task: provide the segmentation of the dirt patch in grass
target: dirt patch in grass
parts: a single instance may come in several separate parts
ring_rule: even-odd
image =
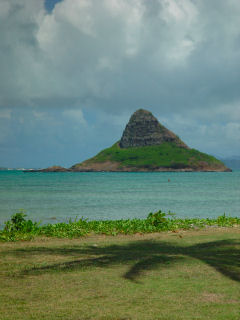
[[[218,294],[214,293],[204,292],[202,295],[202,301],[207,302],[219,302],[219,303],[224,301],[224,296],[222,294]]]

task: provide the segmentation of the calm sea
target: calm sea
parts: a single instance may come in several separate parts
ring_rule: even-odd
[[[240,171],[220,173],[109,173],[102,172],[98,173],[24,173],[20,171],[0,171],[0,225],[20,209],[24,210],[30,219],[47,223],[55,223],[59,221],[67,221],[71,218],[83,217],[90,219],[113,219],[144,218],[150,213],[160,209],[166,212],[170,211],[176,213],[177,217],[216,217],[224,213],[234,216],[240,216]]]

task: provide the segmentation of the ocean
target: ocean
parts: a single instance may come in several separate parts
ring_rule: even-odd
[[[8,220],[12,215],[20,210],[24,211],[30,219],[44,223],[66,222],[70,219],[83,217],[90,220],[145,218],[151,212],[161,210],[165,212],[172,211],[178,218],[212,218],[224,214],[240,217],[240,171],[226,172],[167,172],[145,173],[109,173],[105,172],[91,173],[64,172],[60,173],[26,173],[19,171],[0,171],[0,226],[3,227],[4,221]]]

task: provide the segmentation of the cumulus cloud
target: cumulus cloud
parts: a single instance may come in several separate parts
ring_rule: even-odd
[[[102,0],[63,0],[57,3],[50,13],[44,6],[44,1],[34,0],[1,0],[0,5],[0,108],[7,111],[1,111],[12,127],[14,122],[11,117],[16,110],[21,110],[22,126],[28,113],[37,129],[41,120],[48,118],[62,126],[62,116],[69,125],[68,136],[75,135],[71,128],[75,126],[73,122],[79,121],[79,126],[95,133],[101,127],[102,119],[110,125],[104,128],[107,137],[113,128],[114,120],[117,128],[114,132],[118,134],[132,112],[141,107],[149,109],[175,131],[197,148],[203,146],[204,151],[217,154],[219,149],[229,154],[240,146],[236,135],[239,131],[238,123],[240,115],[240,24],[239,20],[240,8],[240,0],[214,0],[210,1],[196,0]],[[215,146],[206,140],[214,131]],[[53,134],[50,123],[45,129],[48,134]],[[181,129],[181,119],[185,119]],[[197,131],[199,135],[192,139]]]
[[[135,99],[140,102],[170,107],[191,108],[201,103],[201,107],[208,105],[210,100],[227,99],[239,99],[235,82],[239,80],[239,57],[240,41],[238,15],[240,8],[239,1],[212,1],[210,4],[204,1],[179,0],[124,0],[120,2],[113,0],[98,1],[94,0],[67,0],[57,3],[51,14],[45,11],[42,1],[12,0],[2,0],[1,38],[1,63],[4,71],[1,75],[3,91],[1,105],[21,103],[27,105],[71,106],[81,104],[106,105],[114,112],[114,100],[121,98],[122,108],[129,108],[130,92],[134,90]]]

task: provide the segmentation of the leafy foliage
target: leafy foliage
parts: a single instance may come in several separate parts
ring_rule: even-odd
[[[5,241],[30,240],[35,236],[41,236],[65,238],[75,238],[85,236],[92,233],[97,234],[115,235],[120,234],[149,233],[165,231],[175,231],[181,229],[204,228],[202,227],[211,226],[230,227],[240,225],[240,218],[236,217],[232,217],[224,215],[220,216],[216,219],[180,219],[176,218],[174,214],[170,212],[166,214],[160,210],[154,213],[149,213],[146,219],[109,220],[98,220],[89,221],[83,218],[73,221],[70,220],[69,223],[62,223],[42,225],[25,219],[26,215],[22,212],[19,212],[12,216],[10,220],[6,222],[3,231],[0,230],[0,240]]]
[[[8,240],[13,241],[23,239],[28,240],[38,233],[39,228],[39,224],[36,222],[31,221],[33,220],[27,220],[25,219],[26,215],[24,212],[20,211],[13,215],[12,216],[10,220],[5,223],[4,231],[0,232],[0,240]]]

